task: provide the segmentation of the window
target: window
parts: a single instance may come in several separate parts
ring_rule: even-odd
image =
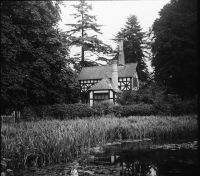
[[[108,93],[94,93],[93,97],[94,103],[94,104],[102,102],[106,102],[110,100],[109,99]]]
[[[108,98],[109,100],[108,93],[94,93],[94,98],[92,99],[97,100],[108,100]]]
[[[130,90],[132,87],[132,79],[129,77],[123,77],[125,78],[120,78],[119,81],[118,85],[120,90],[123,90],[121,91],[126,90]]]

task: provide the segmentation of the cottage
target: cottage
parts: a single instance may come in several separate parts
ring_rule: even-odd
[[[119,42],[119,55],[118,60],[112,60],[112,64],[103,66],[85,67],[83,67],[79,75],[78,79],[80,83],[81,87],[81,92],[86,95],[87,102],[92,106],[93,104],[97,102],[108,101],[114,103],[116,103],[117,93],[119,93],[126,90],[138,90],[139,86],[139,83],[137,74],[136,69],[137,65],[138,64],[134,63],[125,64],[125,61],[123,49],[123,42],[121,39]]]

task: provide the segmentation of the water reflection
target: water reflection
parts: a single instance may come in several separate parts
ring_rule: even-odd
[[[138,160],[136,160],[131,163],[127,162],[127,163],[124,162],[120,163],[121,168],[120,175],[123,176],[129,176],[127,175],[136,176],[157,176],[157,168],[154,164],[144,163],[146,162],[141,162]]]
[[[156,166],[152,164],[152,165],[149,166],[149,170],[146,175],[149,176],[157,176],[157,167]]]
[[[109,156],[104,156],[92,157],[95,165],[106,165],[104,164],[111,165],[116,165],[119,169],[120,167],[120,175],[123,176],[157,176],[157,173],[158,169],[156,165],[150,162],[131,159],[133,160],[129,161],[131,160],[127,161],[124,157],[123,159],[124,156],[121,155],[121,156],[115,153],[113,153]]]
[[[93,156],[93,163],[96,165],[109,165],[110,167],[114,166],[119,171],[121,176],[156,176],[160,175],[165,176],[171,176],[171,175],[175,176],[182,175],[182,176],[193,175],[198,171],[198,165],[197,150],[183,149],[179,149],[175,150],[171,149],[170,150],[162,149],[161,148],[152,150],[145,142],[143,146],[142,143],[138,144],[126,144],[115,146],[110,146],[105,149],[105,153],[97,154]]]

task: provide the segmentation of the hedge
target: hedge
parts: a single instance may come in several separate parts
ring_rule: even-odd
[[[147,104],[143,103],[130,105],[115,105],[107,103],[97,104],[92,107],[86,104],[76,103],[78,104],[56,104],[47,106],[25,107],[23,111],[22,110],[22,115],[24,120],[50,119],[61,119],[59,120],[68,119],[73,119],[78,117],[81,118],[93,116],[103,116],[109,114],[114,114],[115,116],[122,117],[135,116],[158,115],[182,115],[186,114],[197,113],[197,104],[193,101],[178,101],[174,102],[158,102],[154,104]]]
[[[83,117],[89,117],[93,115],[94,113],[94,109],[90,107],[86,104],[82,104],[79,103],[75,104],[57,104],[52,106],[48,115],[57,119],[72,119],[78,117],[82,118]]]
[[[124,106],[118,105],[120,106],[114,106],[112,112],[113,112],[115,116],[127,117],[128,116],[138,116],[153,115],[155,114],[153,106],[148,104],[139,104],[135,105],[130,105]]]

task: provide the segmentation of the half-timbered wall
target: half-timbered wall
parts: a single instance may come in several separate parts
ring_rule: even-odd
[[[93,79],[91,80],[83,80],[79,81],[81,86],[81,92],[85,92],[93,85],[99,82],[101,79]]]
[[[135,77],[122,77],[118,78],[118,83],[119,89],[123,91],[124,90],[137,90],[138,88],[137,78]],[[91,86],[99,82],[102,79],[93,79],[91,80],[81,80],[80,82],[81,88],[81,92],[86,92],[90,87],[91,89]]]
[[[118,78],[118,83],[119,89],[123,91],[124,90],[131,90],[133,86],[132,77],[124,77],[122,78]]]
[[[137,75],[134,75],[134,77],[124,77],[118,78],[118,83],[119,89],[123,91],[126,90],[138,90],[139,86],[139,84],[138,80]]]

